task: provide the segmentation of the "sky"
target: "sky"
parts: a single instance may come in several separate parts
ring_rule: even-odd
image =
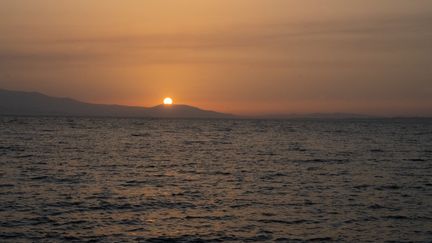
[[[428,0],[249,0],[43,0],[0,0],[0,88],[13,90],[36,91],[54,96],[69,97],[89,102],[144,106],[148,107],[160,104],[165,96],[173,97],[175,103],[187,104],[207,109],[246,115],[272,114],[344,112],[379,115],[432,116],[432,1]]]

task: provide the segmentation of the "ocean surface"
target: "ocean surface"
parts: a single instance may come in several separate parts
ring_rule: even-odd
[[[283,242],[393,242],[432,242],[432,119],[325,120],[205,120],[68,118],[0,117],[0,242]]]

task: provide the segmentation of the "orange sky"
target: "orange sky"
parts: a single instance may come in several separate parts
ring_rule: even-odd
[[[329,0],[325,1],[305,0],[127,0],[65,0],[0,0],[0,88],[43,92],[55,96],[67,96],[90,102],[151,106],[159,104],[165,96],[171,96],[177,102],[225,112],[250,114],[329,112],[342,112],[393,115],[432,115],[432,0]]]

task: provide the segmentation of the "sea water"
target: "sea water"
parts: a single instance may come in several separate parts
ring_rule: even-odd
[[[432,241],[432,119],[380,119],[328,120],[310,119],[280,120],[200,120],[152,119],[0,117],[0,242],[56,242],[60,241],[93,242],[259,242],[348,241],[352,242],[411,241]]]

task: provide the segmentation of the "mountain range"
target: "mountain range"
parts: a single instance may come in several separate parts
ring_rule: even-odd
[[[15,115],[38,116],[81,116],[104,117],[110,117],[165,118],[233,118],[234,115],[205,110],[199,108],[186,105],[159,105],[151,108],[130,106],[115,105],[95,104],[83,102],[69,98],[60,98],[48,96],[40,93],[34,92],[13,91],[0,89],[0,115]]]
[[[123,117],[146,118],[196,118],[227,119],[232,118],[255,119],[294,119],[301,118],[324,119],[339,119],[362,118],[373,118],[373,116],[344,113],[321,113],[299,114],[280,114],[256,116],[241,116],[202,109],[187,105],[160,105],[152,107],[143,107],[118,105],[96,104],[84,102],[69,98],[62,98],[49,96],[36,92],[15,91],[0,89],[0,115],[5,116],[73,116],[96,117]]]

